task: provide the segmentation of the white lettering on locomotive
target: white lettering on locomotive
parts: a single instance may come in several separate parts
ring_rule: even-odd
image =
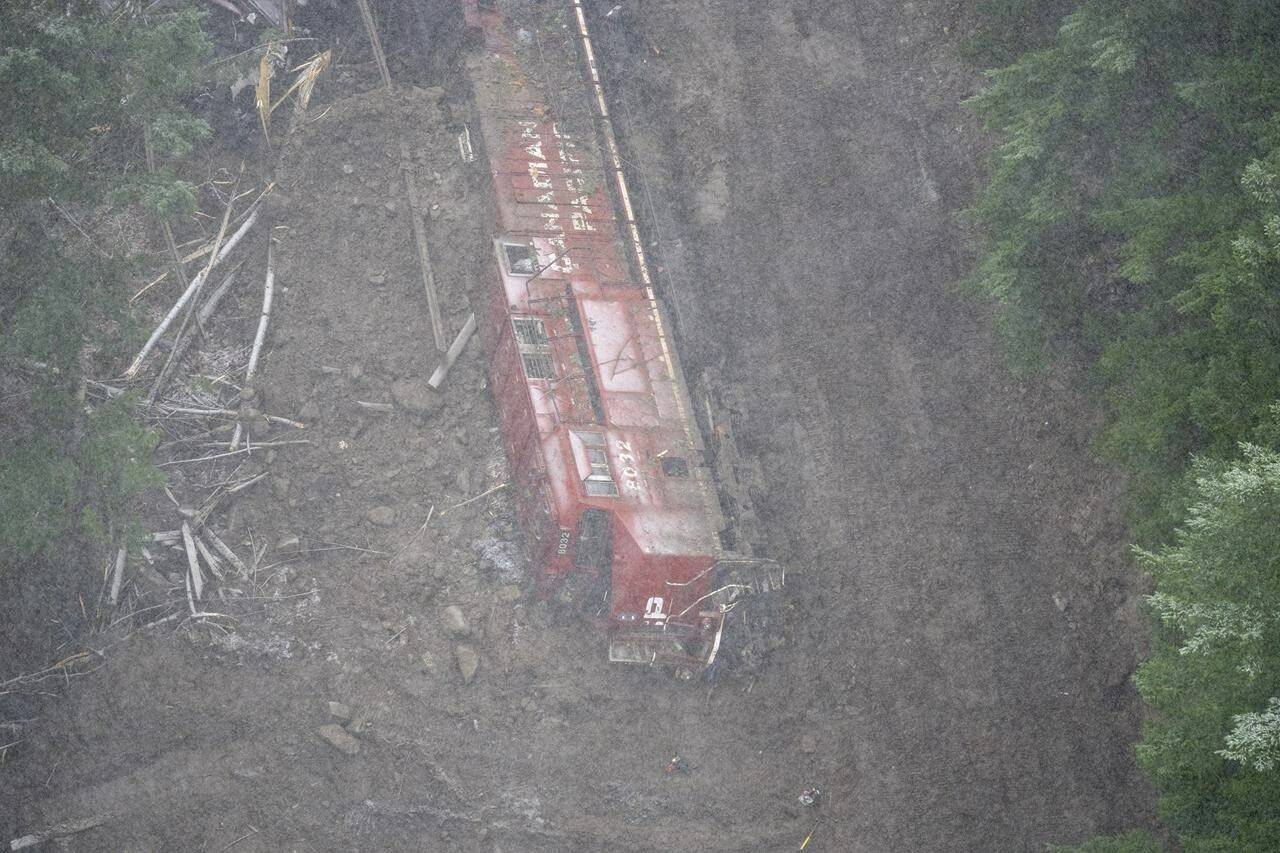
[[[660,596],[652,596],[647,599],[644,615],[645,620],[658,621],[666,621],[667,615],[664,611],[664,598]]]

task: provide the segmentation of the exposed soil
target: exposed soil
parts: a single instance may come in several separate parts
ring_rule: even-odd
[[[682,685],[657,672],[607,666],[599,636],[532,597],[509,504],[502,489],[465,504],[508,479],[476,345],[467,350],[438,399],[419,386],[436,364],[399,169],[401,140],[408,143],[450,334],[460,327],[485,254],[490,202],[481,164],[460,160],[455,133],[469,111],[455,65],[436,53],[419,78],[445,86],[371,95],[367,76],[318,91],[308,124],[286,144],[276,172],[277,312],[259,391],[262,410],[306,421],[308,445],[283,446],[252,464],[271,474],[218,516],[214,526],[242,553],[267,545],[257,576],[224,603],[240,617],[230,628],[165,625],[135,633],[108,651],[102,668],[42,703],[0,772],[0,838],[96,813],[108,821],[65,843],[69,850],[789,850],[817,826],[808,850],[1028,850],[1151,821],[1151,798],[1131,759],[1139,706],[1128,682],[1141,629],[1116,506],[1122,483],[1089,459],[1093,415],[1069,369],[1020,385],[1000,368],[985,311],[949,292],[965,263],[951,214],[972,194],[980,139],[958,102],[978,85],[952,54],[967,21],[956,3],[721,2],[600,4],[596,26],[622,132],[655,221],[649,223],[690,358],[720,367],[751,401],[738,430],[768,475],[761,504],[774,552],[793,567],[788,645],[755,680]],[[350,705],[358,754],[346,755],[319,737],[332,700]],[[417,27],[452,33],[441,2],[386,20],[406,43]],[[459,643],[478,654],[479,670],[467,685],[455,663]],[[464,611],[470,636],[453,636],[440,613],[450,604]],[[258,293],[244,287],[238,312],[250,329]],[[822,803],[806,809],[796,795],[816,784]],[[355,400],[392,405],[390,414],[358,408]],[[665,772],[678,753],[689,772]]]

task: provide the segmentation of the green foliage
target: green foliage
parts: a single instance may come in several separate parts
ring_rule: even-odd
[[[132,502],[145,490],[162,484],[164,478],[149,460],[156,436],[141,426],[132,415],[133,398],[121,398],[94,410],[83,421],[84,437],[76,444],[75,435],[46,430],[25,436],[0,459],[0,495],[4,496],[5,512],[0,514],[0,541],[5,543],[9,558],[51,557],[58,542],[70,533],[87,534],[90,539],[105,545],[107,527],[127,524]]]
[[[1065,0],[978,0],[974,8],[981,27],[962,45],[962,53],[971,60],[988,66],[1009,64],[1021,54],[1043,46],[1052,36],[1060,19],[1071,4]]]
[[[200,27],[200,15],[192,9],[151,19],[125,14],[102,15],[87,3],[67,15],[61,3],[0,3],[0,99],[7,105],[0,113],[0,192],[9,204],[45,197],[94,197],[111,189],[120,172],[105,167],[99,152],[113,137],[135,147],[143,123],[150,123],[161,139],[156,151],[165,157],[184,157],[194,143],[209,136],[209,125],[180,108],[180,99],[190,90],[212,48]]]
[[[986,186],[964,216],[978,234],[979,258],[966,285],[1000,306],[999,334],[1011,367],[1022,373],[1043,364],[1054,340],[1076,340],[1094,348],[1112,419],[1098,446],[1131,469],[1142,512],[1163,519],[1140,533],[1168,532],[1159,496],[1173,488],[1189,452],[1226,456],[1255,429],[1280,393],[1280,91],[1280,6],[1254,2],[1195,4],[1189,2],[1086,0],[1064,18],[1054,41],[990,72],[987,88],[969,102],[988,128],[999,133]]]
[[[1135,678],[1153,713],[1138,747],[1139,758],[1159,793],[1159,812],[1187,851],[1280,850],[1280,457],[1280,168],[1280,6],[1261,0],[1079,0],[1052,36],[1023,38],[1044,20],[1020,0],[986,0],[978,10],[989,18],[990,42],[1010,51],[970,105],[999,140],[990,157],[987,183],[963,216],[977,239],[978,258],[966,285],[998,306],[997,334],[1014,372],[1035,370],[1064,342],[1091,354],[1109,418],[1097,448],[1130,472],[1133,529],[1140,541],[1171,541],[1165,548],[1135,553],[1154,578],[1155,653]],[[1131,836],[1089,841],[1081,850],[1155,849],[1150,838]],[[1033,27],[1019,32],[1019,15]]]
[[[73,462],[64,455],[60,446],[48,434],[29,438],[0,457],[0,493],[4,496],[5,510],[0,516],[0,538],[17,558],[47,554],[51,546],[70,529],[75,512],[77,470]]]
[[[1185,850],[1280,850],[1280,775],[1274,768],[1280,756],[1280,587],[1280,453],[1248,444],[1242,446],[1243,458],[1230,463],[1200,459],[1193,466],[1192,504],[1171,545],[1154,552],[1137,549],[1139,561],[1155,580],[1156,592],[1147,599],[1160,627],[1154,656],[1142,665],[1135,680],[1155,714],[1145,727],[1137,755],[1160,793],[1160,814],[1178,832]]]
[[[1078,846],[1062,845],[1048,845],[1048,853],[1162,853],[1163,847],[1153,836],[1143,830],[1133,830],[1122,835],[1114,836],[1101,836],[1093,838]]]
[[[177,177],[177,162],[211,134],[207,124],[184,107],[211,51],[198,11],[165,9],[144,14],[127,4],[106,15],[96,1],[0,3],[0,195],[5,201],[0,216],[0,281],[0,360],[13,375],[12,365],[43,365],[37,372],[22,371],[21,403],[0,414],[0,437],[6,448],[0,459],[0,547],[8,561],[53,557],[57,543],[102,541],[108,531],[127,531],[131,506],[141,492],[161,481],[149,458],[155,439],[135,421],[130,398],[90,407],[84,403],[80,380],[86,369],[110,364],[127,340],[130,323],[120,266],[84,249],[86,241],[57,239],[64,207],[79,209],[105,201],[140,204],[161,220],[187,214],[195,209],[194,187]],[[158,167],[153,175],[140,163],[144,132],[150,136]]]

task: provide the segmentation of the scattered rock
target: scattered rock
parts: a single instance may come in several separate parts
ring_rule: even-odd
[[[372,274],[367,277],[367,280],[370,285],[379,287],[384,285],[386,282],[386,276],[385,272],[378,272]]]
[[[317,735],[327,742],[336,749],[345,754],[351,756],[357,755],[360,750],[360,742],[342,727],[336,724],[326,724],[317,729]]]
[[[429,652],[424,652],[420,658],[422,669],[425,673],[434,675],[437,671],[438,667],[434,656]]]
[[[441,617],[443,626],[452,636],[463,637],[468,636],[470,629],[467,620],[460,607],[456,605],[449,605],[442,610]]]
[[[464,467],[458,471],[455,479],[455,483],[458,493],[462,495],[470,495],[473,490],[472,474],[469,468]]]
[[[300,549],[301,545],[301,541],[298,536],[287,534],[277,541],[276,548],[279,551],[290,551]]]
[[[352,711],[350,707],[344,703],[333,701],[328,701],[328,709],[330,716],[344,723],[352,719]]]
[[[318,404],[315,400],[308,400],[301,408],[298,414],[299,420],[306,424],[309,424],[319,420],[320,416],[320,408]]]
[[[385,506],[378,506],[371,509],[366,513],[366,517],[369,522],[380,527],[390,527],[394,525],[396,521],[396,512],[393,508]]]
[[[519,600],[522,596],[522,592],[519,587],[511,584],[507,584],[500,587],[497,592],[497,596],[500,601],[506,603],[513,603]]]
[[[478,652],[471,646],[464,644],[460,644],[455,647],[455,659],[465,684],[470,684],[477,672],[480,660]]]
[[[801,737],[800,742],[800,752],[804,754],[814,754],[817,750],[817,742],[816,737],[810,734],[806,734]]]
[[[353,166],[349,164],[343,164],[341,168],[343,173],[347,175],[353,174],[355,170]]]
[[[271,479],[270,487],[273,495],[279,499],[286,499],[292,483],[288,477],[279,476]]]
[[[363,375],[363,367],[358,363],[353,363],[348,365],[345,371],[346,377],[353,382],[359,380]]]
[[[367,733],[371,727],[371,723],[364,715],[357,715],[348,722],[343,728],[350,734],[357,736]]]
[[[396,404],[409,413],[417,415],[429,415],[438,410],[443,404],[443,397],[428,385],[425,379],[417,378],[399,379],[392,383],[391,390],[392,396]]]
[[[240,400],[244,403],[249,403],[257,398],[257,392],[253,387],[247,386],[240,391]]]

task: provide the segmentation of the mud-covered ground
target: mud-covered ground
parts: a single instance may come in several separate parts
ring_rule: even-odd
[[[690,686],[651,672],[607,667],[600,638],[532,597],[503,490],[507,474],[474,344],[436,397],[420,386],[436,363],[402,186],[400,142],[407,142],[450,334],[465,320],[466,294],[482,268],[490,205],[481,164],[461,161],[454,133],[469,113],[453,52],[436,53],[415,81],[443,85],[377,95],[366,65],[318,92],[309,123],[280,152],[272,212],[280,291],[257,401],[262,410],[306,422],[307,445],[286,445],[252,463],[270,475],[223,508],[211,523],[242,555],[266,548],[220,629],[171,623],[136,632],[105,651],[102,668],[22,707],[32,718],[0,768],[0,838],[96,814],[103,824],[65,843],[72,850],[790,850],[813,831],[808,851],[1030,850],[1150,820],[1150,799],[1130,756],[1139,711],[1128,681],[1140,629],[1116,505],[1121,483],[1089,459],[1090,410],[1069,369],[1021,386],[1000,369],[984,310],[949,292],[964,263],[952,214],[972,193],[979,137],[958,103],[977,83],[953,55],[968,22],[955,3],[661,2],[598,3],[597,33],[625,138],[691,359],[719,365],[751,401],[738,427],[768,476],[763,508],[774,551],[793,566],[790,644],[758,679]],[[413,61],[400,47],[424,27],[448,34],[443,2],[384,20],[397,69]],[[252,334],[257,285],[238,291],[239,335]],[[346,722],[348,755],[318,736],[319,727]],[[441,615],[455,604],[469,623],[463,637]],[[795,799],[811,785],[824,792],[813,810]],[[480,667],[466,684],[457,662],[474,654]],[[678,753],[689,772],[665,772]]]
[[[755,397],[742,431],[769,474],[765,511],[790,560],[804,571],[795,646],[773,716],[812,728],[823,746],[811,769],[830,794],[825,816],[833,850],[1029,849],[1149,821],[1152,802],[1131,756],[1139,709],[1129,678],[1141,632],[1134,581],[1125,565],[1117,476],[1093,463],[1087,446],[1095,418],[1069,365],[1024,385],[1001,370],[984,309],[953,295],[966,261],[954,214],[970,197],[979,174],[980,139],[960,103],[980,82],[954,55],[971,24],[961,3],[844,3],[800,0],[749,7],[733,2],[628,4],[615,27],[602,20],[616,107],[626,120],[632,158],[647,180],[687,338]]]

